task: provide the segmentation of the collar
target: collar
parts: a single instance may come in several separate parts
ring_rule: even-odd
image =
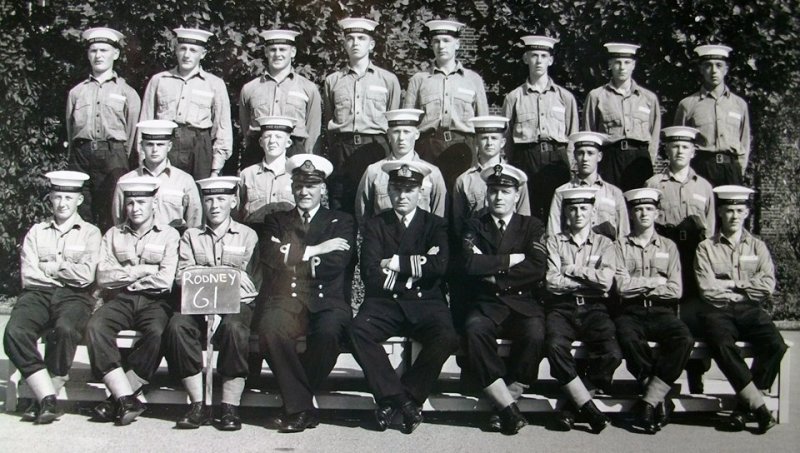
[[[394,212],[398,220],[402,222],[402,218],[405,217],[407,222],[405,225],[406,227],[410,225],[411,221],[412,222],[417,211],[417,208],[414,208],[414,210],[404,216],[400,215],[395,211]]]
[[[577,235],[573,235],[571,232],[567,231],[560,233],[562,242],[571,242],[576,245],[579,246],[586,244],[592,245],[594,241],[594,234],[591,229],[591,226],[587,226],[584,230],[579,232]]]
[[[526,78],[525,85],[525,91],[528,92],[540,92],[535,85],[530,83],[531,82]],[[555,88],[551,78],[548,75],[548,79],[544,89],[542,92],[549,91],[555,91]]]
[[[122,232],[135,235],[138,235],[138,233],[130,224],[129,220],[126,219],[120,226]],[[154,231],[159,232],[164,230],[163,226],[159,224],[154,220],[151,226],[147,230],[143,232],[141,236],[143,236],[150,231]]]
[[[266,81],[266,79],[269,79],[277,83],[279,81],[269,74],[268,70],[265,69],[265,70],[261,77],[262,82]],[[283,80],[288,79],[294,79],[295,75],[295,71],[293,66],[292,66],[286,76]]]
[[[199,64],[192,73],[185,77],[181,76],[178,70],[177,66],[169,70],[171,76],[185,80],[188,80],[196,76],[201,78],[205,80],[207,76],[207,72],[203,70]]]
[[[671,179],[681,183],[685,182],[691,179],[695,179],[696,175],[691,167],[687,166],[687,167],[677,172],[672,172],[668,167],[665,170],[666,179]]]
[[[605,86],[605,88],[611,91],[621,95],[632,94],[640,94],[640,88],[634,79],[630,79],[630,88],[628,92],[624,93],[614,86],[612,81],[609,81]]]
[[[151,170],[147,168],[143,161],[139,168],[139,176],[148,175],[155,177],[159,177],[161,174],[166,173],[171,176],[172,168],[169,159],[165,159],[165,161],[157,167],[155,171],[151,171]]]
[[[462,75],[464,75],[465,70],[460,60],[456,60],[456,65],[451,73],[447,73],[436,66],[435,61],[431,63],[430,72],[431,76],[437,72],[447,75],[455,73],[459,73]]]
[[[115,81],[119,78],[118,77],[117,73],[114,71],[112,71],[111,77],[103,81],[101,81],[95,78],[93,74],[89,74],[89,76],[84,83],[88,83],[93,81],[101,84],[107,82],[111,81]]]
[[[490,215],[494,222],[496,227],[500,230],[500,225],[498,221],[503,220],[505,224],[505,229],[509,226],[514,213],[512,210],[509,214],[504,217],[500,218],[495,216],[494,214],[490,214]]]
[[[316,214],[319,210],[321,206],[322,205],[318,205],[307,212],[310,214],[309,222],[311,222],[314,218]],[[301,219],[303,218],[303,213],[304,211],[299,208],[296,208],[297,212]]]
[[[583,179],[576,175],[572,182],[572,187],[590,186],[594,185],[603,186],[604,182],[602,178],[597,171],[596,172]]]
[[[499,154],[483,164],[481,164],[478,162],[469,169],[470,172],[474,172],[478,173],[482,172],[484,168],[492,167],[495,165],[505,163],[505,159],[504,161]]]
[[[398,158],[394,154],[390,152],[389,156],[381,162],[402,161],[419,161],[421,160],[415,150],[403,156]]]
[[[276,160],[269,164],[264,160],[262,159],[260,168],[262,172],[270,171],[276,175],[281,175],[286,173],[286,159],[285,155],[274,159]]]
[[[235,223],[230,217],[215,229],[211,228],[209,225],[205,224],[203,229],[202,234],[206,234],[211,235],[217,238],[222,238],[227,232],[234,234],[238,233],[238,228],[235,227]]]
[[[343,74],[348,74],[352,73],[358,75],[357,71],[354,69],[348,64],[348,65],[344,67],[342,71],[345,73]],[[370,60],[366,68],[366,72],[368,72],[375,73],[376,71],[375,67],[372,61]]]
[[[701,86],[699,93],[699,97],[702,99],[706,97],[711,97],[716,99],[718,96],[712,91],[706,90],[705,86]],[[726,84],[723,84],[719,97],[729,97],[731,93],[729,89]]]
[[[625,237],[628,244],[631,244],[644,249],[648,245],[654,245],[659,248],[662,246],[660,237],[655,230],[653,230],[651,236],[645,244],[641,244],[637,237],[632,233]]]
[[[84,221],[77,212],[62,225],[58,225],[53,216],[49,220],[48,227],[56,230],[63,234],[73,229],[81,229],[86,222]]]
[[[717,232],[714,237],[714,242],[718,244],[721,243],[733,246],[737,245],[739,243],[749,244],[751,240],[752,236],[747,230],[743,229],[742,230],[739,236],[738,241],[732,241],[723,235],[721,231]]]

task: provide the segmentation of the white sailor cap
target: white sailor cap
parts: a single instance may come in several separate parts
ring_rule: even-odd
[[[232,194],[236,193],[237,186],[240,181],[240,177],[230,176],[217,176],[198,180],[196,181],[202,195]]]
[[[422,185],[424,178],[432,172],[432,168],[427,164],[423,162],[413,161],[390,161],[381,165],[381,170],[389,175],[389,184],[405,187],[418,187]]]
[[[635,58],[636,52],[641,47],[640,45],[614,42],[610,42],[610,43],[603,44],[608,53],[610,58]]]
[[[501,116],[478,116],[470,119],[468,121],[474,128],[476,134],[485,133],[501,133],[506,130],[509,119]]]
[[[204,30],[179,27],[174,29],[173,30],[177,37],[177,42],[197,45],[201,46],[205,46],[208,40],[214,34]]]
[[[104,43],[112,45],[118,48],[121,47],[120,42],[124,37],[121,33],[113,29],[105,27],[94,27],[86,30],[82,32],[82,39],[87,42],[88,46],[94,43]]]
[[[527,175],[521,170],[511,165],[505,164],[497,164],[481,171],[480,176],[487,186],[513,187],[518,188],[527,181]]]
[[[596,193],[599,189],[595,187],[579,187],[577,188],[565,188],[557,191],[562,197],[562,205],[587,204],[594,204]]]
[[[337,22],[345,34],[356,33],[371,35],[379,23],[373,20],[365,18],[346,18]]]
[[[660,190],[652,188],[638,188],[627,191],[623,194],[628,205],[631,206],[635,206],[645,204],[650,204],[658,206],[662,193]]]
[[[118,186],[123,193],[125,197],[154,197],[159,187],[159,179],[151,176],[135,176],[130,178],[120,179],[117,183]]]
[[[730,47],[725,45],[702,45],[695,48],[694,51],[698,56],[702,60],[727,60],[731,51],[734,50]]]
[[[547,51],[552,53],[555,44],[560,41],[557,39],[541,35],[529,35],[521,37],[521,39],[525,46],[525,50],[542,50]]]
[[[588,146],[600,149],[607,142],[607,135],[601,133],[588,131],[572,133],[568,138],[569,141],[574,144],[575,149]]]
[[[400,126],[412,126],[416,127],[419,125],[421,116],[424,114],[424,110],[414,109],[396,109],[385,112],[385,114],[389,127]]]
[[[685,126],[672,126],[661,129],[663,143],[669,142],[686,141],[694,143],[697,135],[700,131],[696,128]]]
[[[265,39],[265,45],[286,44],[291,45],[295,45],[295,40],[296,36],[300,35],[300,32],[289,30],[277,29],[272,30],[264,30],[260,35]]]
[[[137,128],[141,134],[142,140],[170,140],[173,138],[174,130],[179,126],[175,123],[168,120],[147,120],[137,123]]]
[[[292,175],[293,182],[297,182],[315,184],[322,183],[333,172],[333,165],[329,160],[321,156],[312,154],[297,154],[288,158],[286,162],[286,171]]]
[[[725,205],[732,205],[747,204],[749,203],[750,195],[754,193],[754,190],[746,187],[735,185],[723,185],[715,188],[713,190],[717,197],[718,202],[717,203],[718,206]]]
[[[461,30],[466,24],[457,21],[449,20],[432,20],[425,23],[425,25],[429,30],[430,36],[443,35],[448,35],[458,38]]]
[[[89,175],[82,172],[72,171],[53,171],[45,174],[45,177],[49,179],[50,187],[50,191],[59,192],[81,192],[84,181],[89,180]]]
[[[261,132],[272,130],[282,131],[290,135],[293,130],[296,121],[294,118],[282,116],[263,116],[256,118],[256,120],[260,126]]]

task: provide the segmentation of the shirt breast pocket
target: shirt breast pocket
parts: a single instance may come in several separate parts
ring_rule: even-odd
[[[625,258],[625,265],[629,275],[634,276],[642,274],[643,270],[640,264],[637,260],[630,258]]]
[[[516,120],[514,127],[515,136],[527,139],[533,138],[534,132],[536,132],[537,126],[537,120],[538,116],[536,112],[521,112],[516,114]]]
[[[739,267],[743,278],[749,278],[753,276],[757,271],[758,267],[758,257],[754,255],[740,255],[739,260]]]
[[[79,97],[76,102],[74,107],[73,114],[73,119],[74,125],[78,127],[82,127],[86,125],[89,121],[89,117],[91,114],[91,103],[89,99],[84,99],[83,97]]]
[[[174,209],[178,209],[182,210],[184,206],[184,195],[183,191],[166,189],[163,188],[158,191],[157,196],[161,201],[165,205],[169,208]]]
[[[622,116],[618,109],[606,106],[601,103],[598,107],[602,118],[602,124],[605,129],[605,133],[616,135],[622,135]]]
[[[309,100],[308,96],[304,93],[300,91],[289,91],[286,97],[286,102],[284,114],[288,116],[304,120],[306,116],[305,112],[306,110],[306,106]],[[297,126],[303,126],[298,124]]]
[[[441,113],[442,100],[437,92],[432,89],[423,89],[420,95],[419,103],[422,109],[425,113],[425,117],[439,117]]]
[[[431,211],[431,206],[432,192],[433,186],[429,178],[425,178],[421,187],[420,192],[420,196],[418,206],[422,209],[426,211]]]
[[[141,262],[145,264],[159,264],[163,260],[165,253],[165,244],[158,244],[150,243],[144,245]]]
[[[656,252],[653,257],[651,262],[652,274],[657,274],[661,276],[667,277],[668,273],[669,259],[669,253],[661,252]]]
[[[212,266],[216,263],[213,262],[214,257],[209,255],[204,251],[197,251],[196,249],[194,256],[196,264],[200,266]]]
[[[242,246],[223,246],[221,261],[221,265],[237,268],[241,268],[244,264],[245,258],[246,248]]]
[[[81,263],[83,260],[85,255],[87,255],[86,246],[83,244],[69,244],[64,247],[64,252],[63,252],[65,261],[72,263]]]
[[[192,89],[191,106],[192,107],[191,118],[196,122],[211,121],[211,113],[214,97],[214,93],[211,91]]]
[[[351,100],[348,96],[344,95],[342,96],[337,96],[334,102],[334,111],[335,121],[338,123],[342,123],[346,122],[350,115],[352,110],[352,104]]]
[[[129,266],[138,264],[138,256],[134,250],[130,249],[116,250],[114,254],[119,263],[124,266]]]
[[[387,209],[391,208],[391,202],[389,198],[388,191],[388,184],[377,184],[374,186],[375,200],[374,199],[375,207],[375,215]]]
[[[466,194],[469,205],[470,211],[469,215],[474,215],[478,211],[482,209],[486,204],[486,191],[473,191]]]
[[[114,93],[109,93],[103,100],[103,107],[105,112],[111,117],[116,118],[120,121],[125,121],[125,109],[127,98],[122,95]]]
[[[475,91],[464,88],[458,88],[453,96],[454,107],[458,112],[461,119],[465,120],[474,117],[474,111],[473,104],[476,96]]]
[[[38,247],[37,252],[38,254],[39,262],[55,262],[57,259],[57,249],[54,247]]]

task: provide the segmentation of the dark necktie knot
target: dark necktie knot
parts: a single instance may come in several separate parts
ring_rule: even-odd
[[[502,219],[501,218],[498,222],[499,226],[499,230],[501,234],[501,235],[505,232],[506,222]]]

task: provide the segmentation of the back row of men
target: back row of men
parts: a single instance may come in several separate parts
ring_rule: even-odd
[[[178,125],[170,155],[171,164],[198,179],[220,174],[233,149],[230,103],[225,82],[200,67],[211,33],[196,29],[175,28],[177,66],[154,76],[147,85],[143,99],[114,72],[114,63],[120,54],[122,34],[109,28],[95,28],[84,31],[92,75],[70,91],[67,106],[67,126],[71,168],[91,175],[82,214],[106,229],[112,225],[109,196],[118,177],[141,162],[135,125],[137,120],[166,119]],[[260,116],[286,116],[294,120],[287,156],[302,152],[327,155],[335,167],[329,186],[330,206],[355,214],[358,183],[367,166],[389,155],[386,113],[401,106],[401,90],[396,76],[370,62],[377,22],[360,17],[340,20],[348,64],[326,78],[321,96],[316,85],[294,71],[292,64],[297,52],[294,30],[265,30],[266,72],[241,88],[239,113],[243,145],[238,170],[262,161]],[[570,180],[569,136],[580,129],[576,98],[548,76],[557,40],[544,36],[524,36],[523,60],[530,72],[524,83],[506,95],[501,114],[509,119],[503,156],[529,176],[530,213],[544,221],[555,189]],[[402,106],[423,111],[416,148],[420,158],[439,167],[447,191],[452,190],[458,176],[475,164],[475,128],[470,119],[489,114],[484,84],[479,74],[464,67],[457,57],[463,23],[435,19],[426,23],[434,56],[431,66],[410,79]],[[625,190],[640,187],[653,173],[661,126],[661,110],[656,95],[633,81],[638,45],[607,43],[610,82],[591,91],[584,105],[583,129],[607,134],[598,171],[604,180]],[[713,185],[740,184],[750,151],[748,105],[724,84],[730,48],[720,44],[696,47],[703,82],[700,90],[680,102],[673,123],[695,127],[700,131],[692,167]],[[319,139],[324,120],[325,146]]]
[[[202,347],[203,318],[172,312],[183,274],[199,267],[226,267],[240,272],[240,313],[223,315],[213,338],[220,352],[216,368],[222,377],[222,401],[217,424],[221,430],[240,430],[238,409],[248,371],[251,329],[259,336],[258,355],[267,359],[282,395],[283,412],[276,421],[281,432],[300,432],[320,423],[312,398],[332,369],[342,343],[350,343],[376,401],[376,428],[386,431],[399,415],[404,433],[412,433],[423,420],[422,409],[447,358],[459,348],[461,328],[469,368],[496,409],[488,429],[514,435],[528,423],[516,402],[537,379],[540,360],[545,356],[567,399],[555,421],[558,429],[571,430],[578,411],[596,434],[610,422],[593,402],[594,391],[609,392],[613,373],[623,358],[642,388],[633,426],[653,434],[667,423],[671,409],[668,393],[688,361],[693,342],[689,328],[675,310],[692,297],[683,288],[695,286],[701,305],[697,320],[714,357],[741,400],[726,422],[737,430],[753,419],[762,433],[776,424],[763,398],[775,380],[786,345],[761,304],[775,289],[774,266],[765,244],[744,229],[751,189],[733,185],[718,186],[708,198],[683,189],[694,184],[709,185],[688,168],[697,130],[676,126],[665,131],[670,170],[649,180],[658,187],[626,191],[617,225],[630,222],[630,234],[619,234],[597,218],[609,202],[601,187],[580,183],[595,175],[603,137],[590,131],[572,135],[580,182],[556,192],[559,230],[547,234],[540,220],[516,212],[528,179],[523,170],[495,161],[478,172],[486,194],[475,214],[464,220],[457,235],[425,200],[425,183],[438,169],[418,159],[385,159],[377,163],[389,207],[363,220],[360,263],[365,299],[353,319],[348,295],[355,261],[356,222],[352,215],[321,206],[334,165],[321,156],[302,153],[286,159],[294,206],[267,214],[258,232],[230,218],[237,205],[238,176],[200,179],[205,225],[180,233],[159,220],[159,178],[134,175],[118,181],[124,218],[104,234],[77,214],[88,175],[78,172],[49,172],[52,218],[31,228],[21,252],[23,288],[4,333],[4,348],[34,396],[22,419],[46,425],[59,417],[56,396],[66,381],[78,341],[86,335],[93,373],[106,384],[111,396],[95,408],[96,418],[127,426],[147,408],[138,397],[157,370],[163,350],[172,374],[181,379],[192,403],[177,422],[177,428],[197,428],[212,421],[203,400]],[[418,357],[401,377],[394,371],[381,343],[394,335],[410,337],[423,345]],[[389,122],[389,137],[409,136],[404,146],[412,151],[419,112],[400,111]],[[685,220],[658,228],[684,242],[706,236],[689,258],[674,242],[656,231],[657,219],[680,214]],[[164,134],[142,126],[142,146],[147,161],[156,149],[166,150]],[[124,359],[115,342],[123,329],[138,329],[143,335]],[[706,216],[716,194],[719,231],[704,230],[699,205]],[[569,349],[576,339],[589,348],[588,367],[578,367]],[[738,354],[736,340],[751,341],[757,354],[751,369]],[[507,364],[497,353],[497,338],[513,339],[512,357]],[[478,144],[498,143],[504,132],[478,128]],[[103,306],[92,315],[94,285],[103,291]],[[48,341],[44,359],[35,343],[43,331]],[[674,205],[666,200],[672,191],[689,197]],[[289,136],[283,119],[273,119],[279,133]],[[654,357],[647,341],[659,342],[660,354]],[[450,282],[450,308],[443,291],[444,281]],[[464,308],[463,322],[450,311]]]

